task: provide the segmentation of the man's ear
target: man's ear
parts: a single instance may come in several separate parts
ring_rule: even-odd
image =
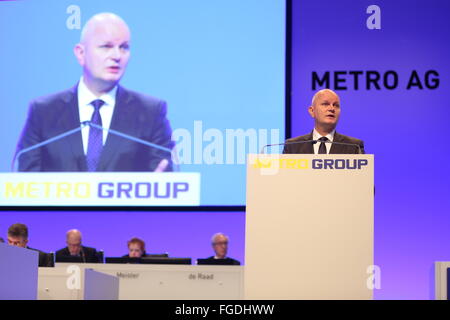
[[[313,119],[314,117],[314,106],[310,106],[308,109],[308,112]]]
[[[74,53],[77,59],[78,63],[82,66],[84,66],[85,62],[85,46],[80,43],[78,43],[74,48]]]

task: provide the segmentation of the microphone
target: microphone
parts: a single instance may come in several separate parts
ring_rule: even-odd
[[[261,150],[261,154],[264,154],[264,150],[266,147],[281,146],[297,144],[310,143],[315,144],[319,141],[317,140],[307,140],[303,141],[300,141],[290,142],[275,144],[270,144],[263,146],[263,148]]]
[[[16,164],[21,155],[49,144],[65,138],[80,131],[87,125],[87,121],[80,123],[80,126],[48,139],[36,144],[21,150],[14,155],[13,160],[11,166],[11,172],[15,172],[19,170],[16,170]]]
[[[86,259],[83,249],[83,247],[81,247],[80,252],[81,258],[82,256],[83,263],[86,263]]]
[[[307,140],[303,141],[298,141],[290,142],[275,144],[270,144],[266,145],[262,148],[261,153],[264,154],[264,149],[267,147],[278,146],[291,145],[295,144],[312,143],[313,145],[317,143],[321,143],[323,141],[315,140]],[[328,141],[324,141],[324,143],[327,143],[339,145],[356,147],[358,151],[358,154],[362,154],[362,151],[360,145],[351,143],[346,143],[338,142],[327,140]]]
[[[358,154],[362,154],[362,151],[360,145],[351,143],[333,142],[335,141],[333,141],[328,140],[323,142],[328,143],[339,145],[348,146],[350,146],[357,147],[358,151]],[[323,141],[319,141],[317,142],[321,142]]]
[[[127,134],[121,132],[113,129],[108,129],[96,124],[91,121],[84,121],[80,123],[82,126],[86,126],[86,125],[92,128],[94,128],[105,131],[112,134],[135,142],[167,152],[171,155],[172,155],[172,149],[153,143],[147,141]],[[179,166],[177,163],[173,162],[175,166],[174,171],[177,172],[181,170],[179,170]]]
[[[31,146],[23,149],[16,153],[12,161],[11,168],[12,172],[18,172],[17,163],[21,155],[65,138],[80,131],[87,126],[96,128],[113,134],[135,142],[167,152],[172,154],[172,150],[168,148],[134,137],[118,131],[111,129],[107,129],[96,124],[90,121],[84,121],[80,123],[80,126],[73,129],[65,132],[53,137]],[[172,162],[175,164],[174,171],[180,171],[178,163]]]

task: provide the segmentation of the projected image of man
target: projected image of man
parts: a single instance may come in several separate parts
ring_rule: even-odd
[[[78,62],[82,68],[82,76],[76,85],[68,90],[36,99],[31,102],[27,119],[16,150],[20,151],[78,127],[83,123],[90,122],[82,130],[56,141],[31,151],[22,153],[19,158],[19,171],[172,171],[171,152],[173,145],[170,125],[166,115],[167,110],[166,101],[129,90],[119,84],[126,70],[130,58],[131,46],[131,32],[125,21],[117,15],[110,13],[100,13],[89,19],[82,30],[80,42],[74,47],[74,53]],[[114,130],[120,133],[152,143],[165,148],[158,149],[115,134],[101,128]]]

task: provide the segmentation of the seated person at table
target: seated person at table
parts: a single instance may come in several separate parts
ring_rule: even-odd
[[[128,250],[128,254],[122,257],[135,258],[139,258],[144,257],[146,256],[145,247],[145,242],[142,240],[136,237],[134,237],[127,242]]]
[[[66,241],[67,247],[56,251],[56,262],[60,261],[66,257],[80,257],[83,262],[90,263],[97,263],[98,261],[97,252],[95,248],[88,247],[82,246],[82,235],[80,231],[75,229],[71,229],[66,234]]]
[[[230,263],[226,263],[228,264],[235,265],[240,265],[239,261],[226,256],[227,255],[229,239],[225,234],[221,233],[218,233],[214,234],[211,240],[212,247],[215,253],[215,255],[208,258],[206,259],[211,260],[218,259],[225,260]]]
[[[31,248],[27,246],[28,242],[28,228],[25,224],[17,223],[10,226],[8,230],[7,240],[9,245],[11,245],[39,252],[39,258],[38,267],[45,267],[52,266],[53,264],[48,254],[39,250]]]

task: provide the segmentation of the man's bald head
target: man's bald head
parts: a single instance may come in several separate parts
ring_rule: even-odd
[[[72,230],[67,231],[66,235],[66,239],[79,239],[81,242],[82,235],[80,231],[76,229],[70,229]]]
[[[95,35],[99,28],[123,28],[124,31],[130,33],[129,27],[123,19],[117,15],[113,13],[99,13],[90,18],[86,23],[83,28],[81,32],[80,43],[85,44],[91,37]]]
[[[324,89],[317,92],[313,97],[311,106],[307,109],[311,117],[314,118],[316,131],[321,135],[324,136],[330,133],[335,129],[339,119],[341,110],[340,107],[340,101],[339,96],[332,90],[328,89]]]
[[[81,250],[81,247],[82,235],[80,231],[76,229],[70,229],[66,234],[66,240],[67,246],[71,255],[79,255]]]
[[[82,29],[80,42],[75,46],[74,51],[76,57],[83,70],[83,81],[88,88],[94,95],[99,96],[112,90],[118,83],[124,74],[127,66],[130,55],[130,44],[131,34],[128,26],[122,18],[112,13],[99,13],[90,18]]]
[[[315,93],[312,99],[311,105],[314,106],[315,106],[318,100],[324,95],[333,95],[339,99],[339,97],[333,90],[329,89],[322,89]]]

